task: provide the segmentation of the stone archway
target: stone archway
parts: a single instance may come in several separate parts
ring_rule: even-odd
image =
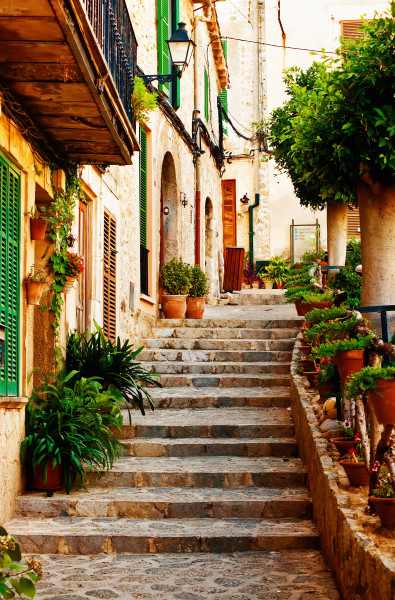
[[[209,295],[213,297],[217,297],[218,275],[216,271],[215,244],[216,226],[216,222],[213,216],[213,205],[210,198],[206,198],[205,207],[205,234],[204,238],[205,242],[205,272],[207,277],[210,290]]]
[[[177,188],[175,167],[174,160],[170,152],[167,152],[163,161],[161,177],[161,209],[160,232],[160,266],[174,258],[179,258],[181,250],[181,241],[179,231],[179,206]]]

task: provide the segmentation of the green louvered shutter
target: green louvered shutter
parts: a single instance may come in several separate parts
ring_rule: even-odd
[[[144,129],[140,128],[140,145],[141,149],[140,154],[140,169],[139,184],[140,206],[140,243],[145,249],[147,245],[147,135]]]
[[[208,124],[209,121],[209,82],[207,70],[208,69],[204,68],[204,109],[205,119]]]
[[[170,74],[171,69],[169,49],[166,40],[169,40],[170,36],[170,11],[169,0],[158,0],[158,65],[160,74]],[[170,84],[159,85],[159,89],[164,92],[168,96],[170,96]]]
[[[228,109],[228,93],[227,89],[221,91],[220,95],[219,95],[221,103],[225,111],[229,110]],[[227,60],[227,41],[223,39],[222,43],[224,51],[226,62]],[[226,136],[228,134],[228,130],[226,126],[224,124],[223,129],[223,131]],[[226,119],[224,119],[224,122],[226,122]]]
[[[20,174],[0,155],[0,229],[1,241],[0,264],[0,322],[7,326],[6,335],[6,343],[5,366],[1,368],[0,379],[0,395],[18,396],[19,338],[19,220],[20,198]]]
[[[172,34],[177,30],[180,19],[179,14],[179,0],[171,0],[171,32]],[[178,109],[180,105],[180,80],[177,76],[171,86],[171,103],[174,109]],[[172,65],[172,71],[173,75],[177,75],[177,68]]]

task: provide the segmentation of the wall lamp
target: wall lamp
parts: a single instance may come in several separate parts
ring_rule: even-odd
[[[189,38],[185,23],[179,22],[178,28],[166,42],[168,44],[171,61],[174,66],[179,68],[176,74],[141,75],[145,84],[152,82],[157,80],[159,84],[172,83],[176,77],[181,78],[182,75],[189,63],[193,52],[193,47],[197,45]]]
[[[188,201],[186,195],[186,193],[182,192],[180,192],[181,204],[182,204],[184,208],[188,205]]]

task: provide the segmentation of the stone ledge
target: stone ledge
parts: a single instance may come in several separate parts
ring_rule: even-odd
[[[325,439],[321,438],[314,409],[318,410],[318,395],[307,392],[303,384],[304,379],[297,374],[295,361],[299,359],[300,339],[295,344],[291,369],[291,400],[292,412],[300,454],[307,468],[309,486],[313,504],[314,516],[321,538],[322,549],[326,559],[335,576],[341,593],[346,600],[391,600],[395,598],[395,572],[394,531],[380,527],[379,518],[367,516],[364,512],[367,502],[367,490],[359,491],[350,487],[342,469],[332,457],[335,448]]]
[[[20,409],[24,407],[28,402],[28,398],[26,397],[0,397],[0,409]]]

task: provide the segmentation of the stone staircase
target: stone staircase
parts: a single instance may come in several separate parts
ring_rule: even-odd
[[[121,436],[125,445],[124,454],[110,473],[89,473],[89,492],[75,491],[69,496],[59,492],[47,499],[42,493],[27,493],[18,498],[18,512],[6,527],[17,537],[25,553],[86,555],[119,554],[272,551],[319,549],[319,538],[310,517],[311,511],[304,466],[299,461],[289,407],[289,368],[293,343],[299,326],[299,319],[278,320],[204,319],[199,321],[159,321],[154,336],[140,356],[154,372],[162,373],[163,389],[152,389],[156,410],[143,417],[135,410],[131,426],[126,417]]]

